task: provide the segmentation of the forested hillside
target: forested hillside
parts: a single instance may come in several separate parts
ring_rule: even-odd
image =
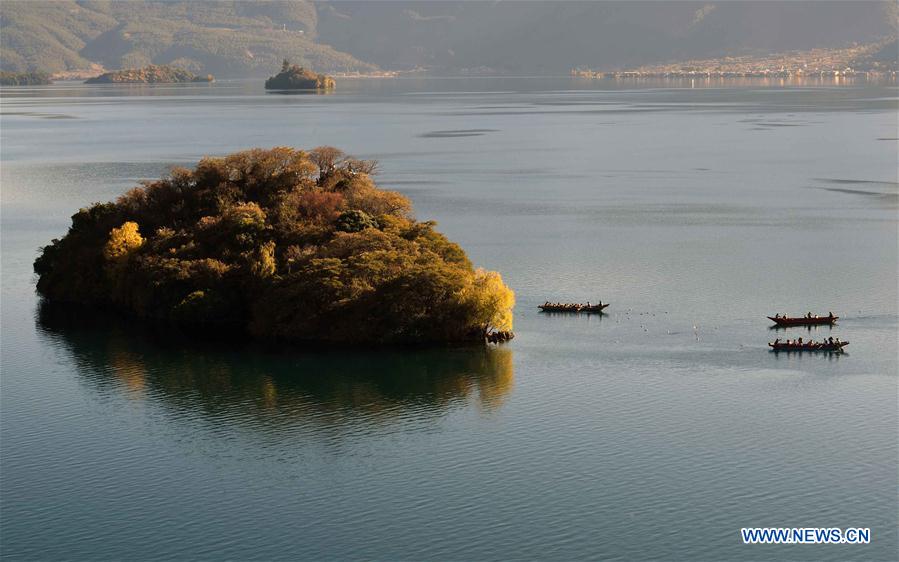
[[[638,2],[470,2],[448,1],[385,2],[314,2],[306,0],[194,1],[6,0],[0,4],[1,70],[59,72],[103,67],[107,69],[135,68],[153,64],[173,64],[199,74],[211,73],[221,77],[271,74],[285,57],[299,65],[321,72],[425,67],[439,72],[484,71],[528,73],[564,73],[575,66],[610,69],[676,60],[840,47],[883,40],[896,34],[896,1],[870,0],[821,2],[810,1]]]
[[[2,46],[0,61],[3,70],[57,72],[83,70],[99,65],[107,69],[135,68],[153,64],[172,64],[194,72],[230,76],[270,74],[286,55],[299,64],[323,70],[367,70],[373,67],[347,54],[316,42],[317,11],[309,1],[181,1],[169,2],[147,1],[31,1],[13,0],[0,3],[0,39]]]

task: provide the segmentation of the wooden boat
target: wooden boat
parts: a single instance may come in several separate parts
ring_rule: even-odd
[[[550,304],[544,304],[537,307],[543,312],[554,312],[575,313],[579,313],[583,312],[588,313],[602,313],[603,310],[609,306],[609,303],[605,303],[594,305],[589,305],[574,303],[573,304],[565,303],[560,305]]]
[[[837,316],[817,316],[813,317],[766,317],[779,326],[798,326],[821,325],[834,324],[839,317]]]
[[[776,343],[771,342],[768,344],[772,351],[777,352],[783,351],[788,352],[825,352],[842,353],[845,346],[849,345],[849,341],[841,341],[832,343],[815,342],[811,342],[800,344],[792,343],[788,344],[784,342]]]

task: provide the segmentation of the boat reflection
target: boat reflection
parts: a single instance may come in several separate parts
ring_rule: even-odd
[[[71,355],[82,380],[103,393],[120,394],[132,399],[164,401],[166,405],[190,410],[191,414],[227,415],[238,418],[268,418],[265,422],[310,417],[323,421],[339,422],[348,416],[385,419],[400,417],[439,418],[452,409],[474,406],[485,412],[498,409],[515,384],[512,349],[491,347],[422,349],[316,350],[290,351],[268,349],[255,345],[206,341],[186,344],[156,330],[141,328],[118,318],[44,304],[38,308],[37,321],[40,333]]]
[[[777,331],[796,330],[803,330],[807,332],[828,331],[832,331],[834,327],[838,327],[837,323],[829,323],[827,324],[794,325],[785,326],[777,324],[769,326],[769,330]]]

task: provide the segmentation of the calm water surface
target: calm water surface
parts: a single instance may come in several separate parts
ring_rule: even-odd
[[[897,547],[897,85],[691,87],[683,83],[626,85],[529,78],[346,81],[334,95],[266,95],[258,82],[142,87],[62,85],[2,92],[2,148],[2,385],[0,395],[0,555],[10,559],[359,558],[392,559],[896,559]],[[76,318],[39,304],[30,267],[40,245],[64,234],[77,207],[106,200],[174,165],[253,146],[332,144],[382,163],[381,184],[411,196],[420,219],[435,219],[478,265],[499,271],[517,293],[516,340],[497,349],[307,352],[175,343],[159,334],[81,314]],[[870,526],[873,542],[866,546],[749,547],[739,541],[742,526]],[[767,340],[835,335],[852,342],[845,357],[769,354]],[[844,316],[833,330],[769,332],[766,314],[811,311]],[[601,300],[613,303],[605,317],[540,315],[535,306],[545,300]]]

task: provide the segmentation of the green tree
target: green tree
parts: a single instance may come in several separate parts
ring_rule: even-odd
[[[358,232],[368,228],[377,228],[378,224],[372,217],[363,211],[354,209],[343,212],[337,219],[335,225],[337,230],[343,232]]]

